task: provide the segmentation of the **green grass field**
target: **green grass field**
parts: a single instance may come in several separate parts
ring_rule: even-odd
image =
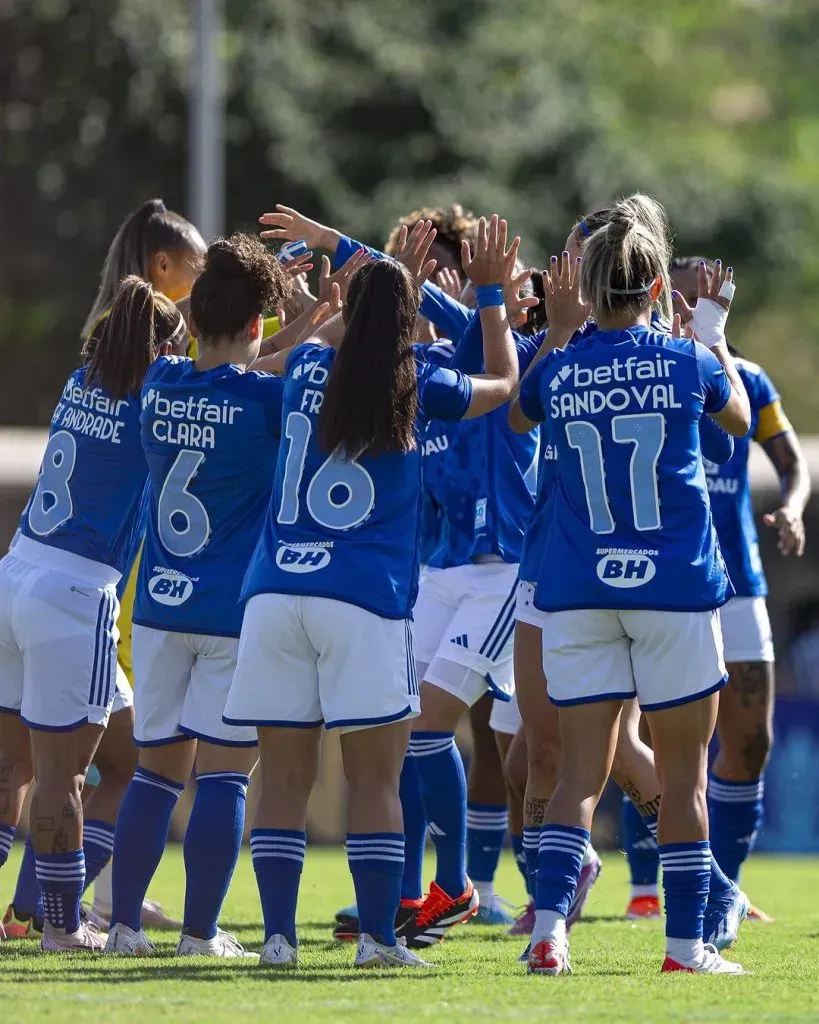
[[[819,1021],[819,860],[754,857],[743,881],[753,899],[778,919],[774,925],[745,924],[733,956],[754,973],[749,977],[661,976],[662,930],[660,922],[630,924],[620,918],[627,895],[625,863],[612,854],[586,908],[586,917],[571,933],[575,975],[558,979],[528,976],[516,959],[523,945],[500,929],[466,925],[429,953],[438,970],[427,972],[356,972],[351,968],[353,947],[331,941],[329,923],[336,908],[350,901],[351,888],[342,851],[315,848],[308,853],[300,905],[301,966],[296,974],[280,974],[242,963],[171,958],[175,936],[155,934],[162,956],[151,960],[124,960],[97,956],[41,957],[34,941],[0,943],[0,1021],[91,1021],[105,1024],[274,1020],[281,1014],[294,1020],[414,1021],[552,1020],[563,1022],[696,1022],[700,1021],[807,1022]],[[258,949],[263,936],[249,852],[243,853],[222,921],[249,949]],[[181,850],[170,848],[150,893],[173,912],[180,912],[183,881]],[[497,889],[510,898],[521,897],[521,883],[510,855],[505,856]],[[18,848],[2,874],[2,898],[5,906],[19,857]]]

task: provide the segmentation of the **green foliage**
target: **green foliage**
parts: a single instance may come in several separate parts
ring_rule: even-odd
[[[819,6],[806,0],[675,0],[649,6],[641,0],[504,0],[359,0],[282,3],[271,0],[227,0],[223,48],[228,84],[228,226],[252,226],[258,213],[280,200],[306,209],[367,240],[382,241],[398,216],[420,205],[459,201],[481,212],[502,211],[525,239],[525,255],[534,264],[559,248],[576,216],[620,193],[646,189],[667,204],[680,251],[718,255],[736,266],[740,289],[732,322],[732,339],[771,371],[799,428],[813,430],[819,410],[819,262],[819,115],[817,111]],[[0,352],[7,370],[0,387],[5,422],[43,422],[76,352],[76,339],[107,243],[125,212],[151,193],[184,210],[187,77],[191,43],[187,0],[0,0],[0,64],[9,71],[0,87],[0,163],[4,201],[0,215]],[[16,374],[37,370],[37,393],[14,384]]]

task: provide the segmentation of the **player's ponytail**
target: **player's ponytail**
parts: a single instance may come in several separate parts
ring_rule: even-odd
[[[201,244],[196,228],[183,216],[167,209],[162,199],[149,199],[131,213],[120,226],[109,248],[101,273],[98,293],[82,329],[85,357],[90,356],[89,343],[101,318],[110,308],[122,280],[131,274],[148,280],[151,258],[158,252],[179,252],[197,249]]]
[[[349,460],[364,454],[375,455],[391,452],[407,453],[416,447],[415,427],[418,404],[418,393],[413,340],[420,299],[417,283],[404,266],[390,259],[366,264],[351,279],[347,299],[347,323],[343,341],[332,365],[319,418],[319,439],[324,449]]]
[[[97,333],[97,342],[90,360],[86,376],[86,387],[99,386],[113,399],[119,400],[139,391],[148,368],[161,352],[164,346],[186,336],[186,324],[177,307],[161,293],[156,292],[150,283],[135,275],[131,275],[123,280],[110,312],[101,325]]]
[[[594,316],[628,308],[638,312],[651,306],[650,288],[658,276],[664,285],[657,304],[666,317],[671,318],[669,267],[671,251],[665,214],[663,209],[656,201],[645,195],[635,194],[614,204],[610,209],[607,222],[590,235],[584,244],[581,284],[583,295],[591,304]]]

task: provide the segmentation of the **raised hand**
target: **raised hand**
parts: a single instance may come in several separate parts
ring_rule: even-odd
[[[446,267],[437,272],[435,281],[438,287],[447,295],[456,300],[460,300],[463,290],[463,285],[460,275],[452,268]]]
[[[461,259],[464,271],[476,287],[486,285],[502,285],[512,274],[520,240],[517,236],[509,249],[506,248],[507,238],[507,222],[495,214],[487,221],[485,217],[479,219],[474,255],[470,252],[470,245],[465,239],[462,243]]]
[[[406,226],[402,226],[399,236],[395,261],[402,263],[416,279],[419,285],[423,284],[437,267],[436,259],[428,259],[429,250],[437,234],[436,230],[432,225],[432,221],[419,221],[409,233]]]
[[[289,241],[304,240],[310,249],[334,249],[340,236],[336,231],[305,216],[292,208],[277,203],[276,211],[262,214],[258,221],[268,229],[261,232],[261,239],[283,239]]]
[[[303,275],[313,269],[314,264],[311,262],[313,255],[312,251],[308,251],[300,256],[288,260],[281,265],[288,275],[296,281]]]
[[[570,258],[568,252],[564,251],[560,260],[556,255],[551,257],[549,269],[542,274],[547,320],[550,329],[571,334],[581,328],[588,318],[590,311],[589,305],[583,300],[580,289],[582,257],[577,257],[573,262]]]
[[[783,506],[774,512],[763,515],[763,522],[767,526],[778,530],[778,548],[781,554],[786,556],[793,553],[799,558],[803,555],[805,547],[805,529],[802,514],[787,506]]]
[[[334,286],[338,287],[342,303],[346,300],[350,281],[353,276],[361,267],[370,262],[372,258],[365,248],[360,248],[335,274],[331,273],[331,262],[328,257],[322,255],[322,266],[319,281],[319,302],[326,302],[330,300],[331,291]]]
[[[525,268],[516,273],[515,269],[517,261],[520,238],[516,237],[510,247],[510,261],[508,265],[507,277],[503,283],[504,303],[511,323],[515,326],[525,323],[528,309],[538,306],[539,300],[535,294],[523,295],[522,290],[530,280],[532,272],[529,268]]]

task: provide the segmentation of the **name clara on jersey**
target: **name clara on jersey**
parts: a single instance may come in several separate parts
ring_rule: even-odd
[[[662,351],[648,357],[629,356],[625,359],[614,358],[610,363],[594,367],[585,367],[576,363],[562,366],[549,383],[551,416],[556,419],[599,413],[605,410],[620,412],[636,406],[640,409],[678,409],[683,407],[676,398],[674,384],[669,381],[676,361],[667,357]],[[607,386],[604,391],[594,385]]]
[[[142,397],[143,418],[147,412],[151,416],[150,427],[154,439],[162,443],[202,449],[214,449],[216,445],[216,426],[232,426],[238,415],[243,412],[243,406],[231,404],[229,398],[214,402],[206,396],[179,398],[168,398],[152,386]]]
[[[120,433],[125,422],[119,417],[123,409],[128,407],[128,400],[112,400],[99,388],[84,388],[71,379],[66,384],[52,418],[52,429],[63,429],[117,444],[121,443]]]

